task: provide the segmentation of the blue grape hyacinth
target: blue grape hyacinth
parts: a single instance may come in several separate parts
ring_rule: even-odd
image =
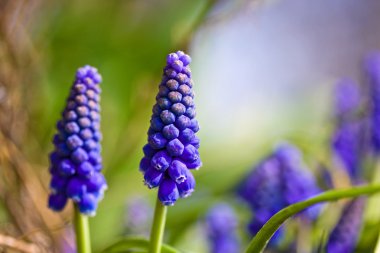
[[[55,211],[61,211],[65,206],[68,199],[72,199],[77,205],[80,212],[86,215],[91,216],[95,215],[98,203],[102,198],[107,185],[104,177],[101,172],[102,168],[101,148],[100,143],[102,137],[100,131],[100,87],[101,77],[96,68],[87,65],[77,70],[76,76],[66,103],[66,106],[62,113],[62,117],[57,124],[57,133],[53,138],[54,150],[50,155],[50,166],[51,180],[50,185],[51,193],[49,197],[48,204],[51,209]]]
[[[254,169],[243,181],[238,188],[238,195],[248,203],[254,215],[252,220],[248,227],[249,232],[254,236],[261,228],[272,216],[283,208],[296,202],[303,200],[319,193],[320,190],[313,175],[305,169],[303,164],[301,154],[297,148],[289,144],[282,144],[276,148],[272,154],[259,163]],[[320,206],[315,206],[306,210],[301,214],[305,219],[314,220],[319,213]],[[280,242],[283,232],[283,228],[280,228],[272,238],[269,244],[273,246]]]
[[[331,142],[332,149],[335,161],[344,169],[353,181],[360,180],[360,175],[361,169],[360,169],[363,150],[364,137],[366,122],[362,119],[358,118],[358,114],[361,102],[361,96],[359,86],[351,80],[347,79],[342,79],[337,85],[335,91],[335,106],[336,128],[333,134]]]
[[[205,222],[207,234],[210,245],[210,253],[233,253],[240,252],[240,242],[237,233],[238,221],[235,213],[233,209],[227,204],[223,203],[219,203],[211,208],[207,214]]]
[[[352,79],[345,78],[338,81],[335,88],[334,101],[334,109],[335,117],[340,121],[349,119],[353,117],[357,112],[361,102],[361,96],[359,87]]]
[[[190,196],[194,190],[195,182],[194,178],[190,170],[199,168],[202,164],[200,159],[198,150],[199,146],[199,138],[195,135],[199,130],[199,126],[195,117],[196,115],[194,101],[193,83],[191,77],[191,71],[189,66],[191,59],[189,56],[181,51],[167,55],[167,64],[164,70],[164,74],[161,82],[150,122],[150,127],[148,131],[148,142],[143,148],[144,156],[140,163],[140,170],[144,175],[144,182],[150,188],[159,187],[158,192],[159,200],[165,205],[173,205],[178,198],[184,198]]]
[[[342,166],[347,172],[351,179],[355,181],[360,180],[361,175],[362,148],[362,135],[364,130],[362,121],[358,121],[356,122],[345,122],[338,126],[332,138],[332,147],[334,155],[339,162]]]
[[[372,145],[374,150],[378,155],[380,152],[380,94],[380,52],[376,52],[378,53],[374,53],[367,59],[366,66],[369,82],[369,91],[371,102],[370,111],[371,109],[371,133]]]
[[[365,198],[357,198],[348,203],[345,207],[339,220],[337,224],[330,234],[326,247],[326,253],[350,253],[354,252],[360,232],[362,224],[365,201]]]

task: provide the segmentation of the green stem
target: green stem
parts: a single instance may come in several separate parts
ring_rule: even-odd
[[[162,204],[157,197],[153,223],[151,232],[150,241],[149,253],[160,253],[163,239],[165,225],[166,219],[167,207]]]
[[[78,208],[76,204],[75,206],[74,215],[74,223],[76,236],[77,250],[78,253],[91,253],[90,234],[89,228],[88,217],[80,213]]]
[[[288,218],[313,205],[319,203],[329,201],[335,201],[340,199],[347,198],[357,197],[361,195],[368,195],[373,194],[380,191],[380,184],[374,185],[355,187],[347,189],[333,190],[327,191],[314,197],[308,199],[304,201],[299,202],[289,206],[283,209],[270,218],[251,241],[245,253],[261,253],[265,248],[268,242],[273,235],[276,231]]]

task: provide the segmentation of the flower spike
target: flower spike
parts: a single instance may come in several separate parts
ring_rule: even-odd
[[[52,177],[50,185],[51,192],[49,198],[48,204],[51,209],[55,211],[61,211],[65,206],[68,199],[72,199],[78,206],[80,213],[90,216],[95,215],[98,203],[102,198],[107,186],[104,176],[101,174],[102,166],[101,149],[100,142],[101,138],[100,127],[100,87],[101,77],[96,68],[87,65],[78,69],[74,83],[72,87],[60,120],[57,122],[57,133],[54,137],[53,142],[55,147],[50,156],[50,172]]]
[[[148,131],[148,143],[143,147],[144,156],[140,163],[140,170],[144,175],[144,181],[148,188],[152,188],[159,187],[158,196],[161,202],[165,205],[174,205],[177,199],[188,197],[194,191],[195,181],[190,169],[198,169],[202,164],[200,159],[198,150],[199,146],[199,140],[195,135],[199,130],[199,126],[196,118],[194,100],[193,83],[191,79],[191,71],[189,66],[191,59],[189,56],[181,51],[167,55],[167,64],[163,71],[163,76],[156,99],[156,103],[153,107],[153,113],[150,122],[150,127]]]

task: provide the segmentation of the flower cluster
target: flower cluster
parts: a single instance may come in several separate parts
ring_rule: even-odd
[[[363,215],[365,200],[364,198],[357,198],[348,203],[345,207],[342,214],[340,219],[335,227],[331,233],[326,246],[326,253],[350,253],[354,252],[359,235],[362,224]]]
[[[71,88],[71,91],[67,100],[66,106],[62,113],[62,119],[57,122],[57,133],[54,137],[53,142],[55,147],[54,151],[50,154],[50,172],[52,176],[50,186],[51,192],[48,203],[50,208],[55,211],[59,211],[64,208],[69,198],[73,200],[78,206],[81,213],[91,216],[95,214],[99,200],[100,201],[107,186],[105,179],[101,172],[102,168],[101,149],[100,142],[101,138],[100,127],[100,109],[99,105],[100,97],[100,87],[101,77],[95,68],[87,66],[78,69],[74,83]]]
[[[210,252],[215,253],[235,253],[240,251],[240,245],[236,232],[238,225],[237,218],[233,209],[229,205],[222,203],[220,203],[211,208],[207,214],[205,223],[208,237],[210,244]]]
[[[144,175],[145,184],[150,188],[159,187],[158,196],[161,202],[165,205],[173,205],[179,197],[183,198],[189,196],[194,191],[195,181],[193,176],[189,169],[198,169],[202,164],[200,159],[198,150],[199,146],[199,140],[195,133],[199,131],[199,126],[195,116],[196,115],[194,101],[193,83],[191,79],[191,73],[189,65],[192,59],[181,51],[167,55],[167,64],[164,70],[164,75],[156,99],[156,103],[153,108],[153,113],[150,122],[150,127],[148,131],[148,143],[143,148],[144,156],[140,163],[140,170]]]
[[[336,129],[334,134],[332,138],[332,146],[334,155],[339,164],[344,168],[353,181],[360,180],[362,155],[361,145],[363,130],[363,121],[358,121],[356,122],[349,122],[342,124]]]
[[[261,162],[245,179],[239,186],[238,191],[238,195],[248,203],[254,214],[252,221],[249,225],[249,230],[254,236],[268,220],[272,216],[286,206],[305,199],[319,193],[320,191],[312,174],[303,168],[303,166],[300,152],[295,147],[288,144],[282,144],[272,154]],[[319,207],[315,206],[306,210],[302,215],[307,219],[315,219],[319,212]],[[276,244],[281,237],[282,229],[280,228],[271,240],[271,245]]]
[[[358,112],[361,101],[360,91],[358,85],[349,79],[344,79],[337,83],[335,94],[335,116],[337,120],[335,132],[332,137],[332,148],[335,160],[347,173],[353,181],[360,180],[360,167],[362,155],[363,134],[364,132],[365,122],[357,117]]]
[[[371,137],[373,148],[376,153],[380,153],[380,127],[379,129],[380,121],[380,53],[374,53],[368,58],[366,66],[367,72],[369,79],[369,86],[371,101],[370,109],[371,111]]]

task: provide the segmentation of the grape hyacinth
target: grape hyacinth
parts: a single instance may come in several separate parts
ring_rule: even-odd
[[[199,168],[202,164],[200,159],[198,150],[199,146],[199,138],[195,135],[199,130],[199,126],[195,116],[195,111],[193,85],[191,78],[191,73],[189,65],[191,61],[190,57],[181,51],[167,55],[167,64],[164,70],[164,74],[161,82],[150,122],[150,127],[148,131],[148,142],[143,148],[144,156],[140,163],[140,170],[144,175],[144,181],[148,188],[152,188],[159,187],[158,192],[158,199],[165,205],[173,205],[178,198],[184,198],[190,196],[194,190],[195,184],[195,180],[190,170]]]
[[[334,104],[335,116],[339,121],[346,120],[352,118],[356,114],[361,102],[361,96],[359,88],[357,84],[351,79],[346,78],[341,80],[336,84],[335,91]]]
[[[205,220],[207,234],[210,245],[210,253],[233,253],[240,252],[240,243],[236,232],[238,225],[237,217],[233,209],[227,204],[223,203],[219,203],[210,209],[206,217],[206,222]]]
[[[333,134],[331,143],[332,149],[336,163],[340,165],[340,167],[344,169],[353,181],[360,180],[360,171],[363,144],[365,121],[357,117],[361,100],[359,86],[351,80],[347,79],[343,79],[337,84],[335,92],[335,116],[337,120],[335,132]]]
[[[342,166],[347,172],[351,179],[355,181],[360,180],[361,168],[360,170],[361,164],[362,154],[361,145],[361,141],[363,130],[363,122],[358,121],[356,122],[349,122],[343,123],[336,129],[332,139],[332,145],[333,151],[335,158]]]
[[[369,79],[369,92],[371,100],[371,104],[370,108],[371,112],[371,137],[373,148],[376,153],[380,153],[380,94],[380,52],[372,54],[367,60],[366,67]]]
[[[90,216],[95,215],[98,203],[102,198],[107,185],[104,177],[101,172],[102,168],[101,148],[100,143],[101,138],[100,127],[100,108],[99,104],[101,91],[99,84],[101,81],[101,77],[96,68],[87,65],[78,69],[75,80],[73,84],[68,98],[66,102],[66,106],[62,113],[62,117],[57,124],[57,133],[54,137],[53,141],[55,149],[50,155],[50,172],[52,177],[50,185],[51,193],[49,197],[48,204],[51,209],[55,211],[61,211],[65,206],[68,199],[72,199],[77,205],[81,213]]]
[[[319,193],[320,189],[317,185],[314,177],[310,172],[303,168],[303,166],[300,152],[293,146],[289,144],[282,144],[269,156],[262,161],[245,179],[239,186],[238,190],[238,194],[242,199],[246,201],[252,210],[254,216],[248,227],[249,232],[254,236],[270,218],[272,216],[283,208],[296,202],[303,200]],[[314,220],[319,212],[320,206],[315,206],[306,210],[301,214],[303,218],[310,220]],[[281,240],[284,228],[280,228],[272,238],[269,245],[275,246]]]
[[[340,219],[335,227],[331,233],[326,246],[326,253],[350,253],[354,252],[358,238],[360,234],[360,230],[362,225],[363,214],[365,202],[365,199],[361,197],[353,200],[347,204],[343,211]]]

